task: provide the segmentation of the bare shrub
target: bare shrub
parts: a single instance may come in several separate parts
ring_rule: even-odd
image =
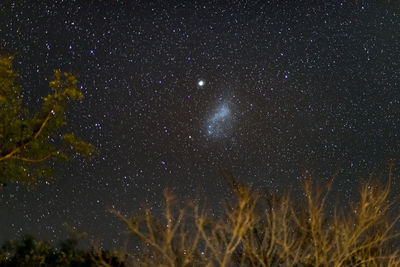
[[[359,201],[353,203],[348,211],[336,206],[333,212],[328,212],[327,199],[332,182],[324,186],[314,183],[310,177],[305,177],[303,185],[303,199],[293,199],[290,193],[279,195],[262,194],[236,182],[230,175],[223,173],[223,177],[228,183],[236,198],[236,202],[226,206],[222,215],[217,218],[210,216],[196,204],[190,203],[180,208],[171,192],[165,191],[165,208],[163,214],[158,217],[147,209],[143,214],[130,217],[124,216],[117,211],[111,211],[126,223],[129,233],[139,239],[139,251],[129,256],[133,266],[400,266],[400,258],[397,250],[393,245],[399,237],[394,228],[399,218],[390,213],[393,203],[388,201],[391,173],[385,186],[368,180],[362,184]]]

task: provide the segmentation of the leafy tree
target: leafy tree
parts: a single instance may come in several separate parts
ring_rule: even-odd
[[[85,156],[90,156],[94,154],[95,150],[93,146],[75,137],[74,133],[60,134],[60,128],[66,124],[65,110],[69,103],[82,99],[83,95],[77,88],[77,78],[69,73],[55,71],[54,78],[49,84],[51,91],[44,99],[39,111],[33,112],[24,106],[22,97],[21,88],[17,83],[18,75],[12,68],[13,56],[2,56],[0,60],[0,188],[8,182],[17,182],[28,187],[33,187],[41,181],[51,178],[52,174],[51,161],[58,160],[68,160],[76,153]]]

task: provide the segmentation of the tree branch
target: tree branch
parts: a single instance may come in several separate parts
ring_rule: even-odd
[[[34,139],[38,139],[37,138],[41,133],[43,130],[45,126],[49,120],[52,113],[52,109],[50,112],[49,111],[45,119],[41,125],[38,131],[35,133],[34,138]]]
[[[14,156],[11,157],[11,158],[27,162],[33,163],[37,163],[42,162],[46,160],[51,157],[52,153],[51,153],[46,156],[42,158],[36,159],[32,159],[24,157]]]
[[[14,154],[20,152],[25,149],[28,144],[33,140],[38,138],[39,134],[40,135],[51,116],[52,112],[51,111],[49,112],[37,131],[33,134],[33,138],[30,138],[26,140],[20,145],[4,155],[0,157],[0,161],[2,161],[8,159],[12,157],[15,158]]]

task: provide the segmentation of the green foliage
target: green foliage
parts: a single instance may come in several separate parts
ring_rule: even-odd
[[[66,125],[65,110],[70,102],[80,100],[84,97],[77,87],[77,78],[69,73],[55,71],[54,78],[49,84],[51,93],[45,97],[39,111],[34,113],[23,107],[21,89],[17,84],[18,75],[12,70],[13,57],[0,57],[0,185],[10,182],[17,182],[31,188],[42,181],[52,177],[51,160],[66,160],[77,154],[84,156],[91,156],[96,152],[93,146],[75,137],[74,133],[61,134],[60,129]]]
[[[4,243],[0,250],[0,266],[79,266],[83,267],[90,266],[125,266],[124,262],[118,258],[117,254],[109,251],[85,251],[77,249],[78,240],[72,239],[68,239],[61,243],[60,249],[53,249],[50,244],[46,242],[37,240],[33,237],[28,235],[21,240],[16,242],[12,241],[8,241]]]
[[[74,133],[64,134],[63,139],[64,141],[71,146],[71,149],[80,154],[86,156],[91,156],[93,152],[93,147],[89,145],[89,146],[83,141],[75,137]]]

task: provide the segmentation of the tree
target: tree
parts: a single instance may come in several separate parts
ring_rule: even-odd
[[[77,78],[69,73],[55,71],[54,78],[49,84],[51,91],[44,99],[39,111],[33,112],[24,106],[22,97],[21,88],[17,83],[18,75],[12,68],[13,56],[2,56],[0,60],[0,188],[8,182],[17,182],[31,188],[42,181],[52,178],[52,163],[56,160],[69,160],[75,153],[85,156],[91,156],[96,152],[93,146],[75,137],[74,133],[61,133],[60,129],[66,125],[65,110],[70,102],[83,99],[83,95],[77,88]]]
[[[68,239],[62,242],[60,248],[53,248],[48,242],[39,240],[29,235],[24,235],[21,240],[11,241],[6,241],[0,248],[0,266],[67,266],[89,267],[94,266],[117,266],[122,267],[126,266],[124,257],[118,254],[114,251],[89,249],[83,250],[77,248],[78,244],[78,240],[72,239]]]
[[[138,266],[301,266],[323,266],[342,267],[383,266],[396,267],[400,266],[400,249],[399,216],[397,210],[398,200],[392,201],[390,197],[392,178],[392,172],[389,168],[389,180],[384,184],[370,180],[362,183],[359,197],[346,210],[339,206],[330,207],[328,197],[333,183],[315,183],[310,175],[303,176],[303,194],[294,194],[290,191],[279,194],[252,188],[238,181],[228,172],[222,172],[223,179],[226,180],[236,199],[227,201],[225,208],[212,207],[219,213],[212,212],[197,200],[181,202],[170,191],[165,191],[164,212],[155,212],[149,207],[130,217],[115,210],[110,210],[126,224],[129,236],[132,240],[132,250],[128,252],[127,265]]]

